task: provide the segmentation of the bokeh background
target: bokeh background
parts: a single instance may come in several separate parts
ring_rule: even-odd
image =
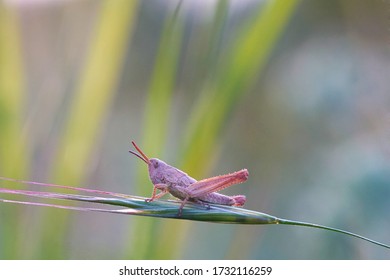
[[[390,19],[390,2],[386,0],[347,0],[181,1],[86,0],[82,1],[8,0],[0,3],[0,174],[7,177],[85,187],[144,196],[150,196],[152,189],[144,164],[128,153],[131,139],[136,141],[150,157],[158,157],[183,170],[198,179],[246,168],[251,172],[247,183],[227,189],[223,193],[248,195],[247,208],[284,218],[312,222],[344,229],[390,244]],[[264,226],[229,225],[50,209],[28,206],[0,204],[0,259],[389,259],[388,250],[354,238],[315,229],[276,225]],[[0,181],[0,187],[23,187]]]

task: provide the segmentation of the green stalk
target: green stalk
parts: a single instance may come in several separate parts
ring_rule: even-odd
[[[9,176],[21,177],[28,172],[27,168],[29,160],[29,154],[26,143],[26,131],[23,131],[24,98],[25,94],[22,55],[22,49],[20,39],[20,33],[18,13],[15,7],[7,6],[0,3],[0,129],[1,133],[0,142],[0,172]],[[6,208],[0,211],[0,220],[5,226],[0,226],[0,259],[12,259],[19,258],[23,253],[23,242],[19,239],[20,235],[16,233],[20,230],[24,232],[22,223],[23,217],[20,212]]]
[[[178,64],[181,48],[183,29],[183,24],[179,16],[181,2],[179,2],[175,10],[166,19],[163,27],[160,42],[152,76],[150,81],[144,116],[145,120],[142,127],[143,133],[142,147],[153,157],[159,156],[164,146],[166,136],[172,101],[172,95],[176,80]],[[157,254],[161,253],[159,249],[156,245],[158,233],[161,231],[157,221],[149,220],[138,220],[132,226],[131,231],[134,238],[125,249],[125,257],[133,259],[155,259]],[[147,195],[151,194],[152,186],[148,179],[147,173],[144,165],[142,164],[139,174],[139,187],[137,193],[143,195]],[[143,186],[149,186],[147,189]]]
[[[215,162],[219,140],[230,116],[239,102],[249,91],[248,91],[259,76],[278,40],[282,35],[285,28],[300,1],[296,0],[275,0],[259,6],[253,17],[248,19],[237,36],[227,48],[216,70],[215,78],[204,86],[202,93],[193,109],[186,126],[185,137],[182,147],[183,158],[180,166],[181,170],[191,171],[191,175],[197,178],[203,178]],[[169,252],[175,251],[172,247],[179,248],[184,246],[185,238],[181,238],[171,246]],[[167,238],[173,234],[173,230],[164,231]],[[188,235],[183,231],[189,231],[189,228],[183,229],[182,237]],[[162,244],[168,242],[163,238],[159,238]],[[176,235],[180,229],[175,228]]]
[[[339,229],[321,225],[312,223],[303,222],[277,218],[277,224],[291,225],[307,227],[322,229],[339,233],[351,236],[357,238],[361,239],[388,249],[390,249],[390,245],[385,244],[365,237],[351,232]]]
[[[213,162],[210,157],[217,149],[218,140],[229,116],[235,108],[240,99],[244,97],[261,72],[269,56],[285,28],[299,0],[276,0],[260,6],[254,17],[249,19],[245,25],[241,27],[241,31],[226,52],[217,70],[215,80],[205,85],[200,97],[192,111],[186,127],[183,149],[183,163],[181,167],[184,170],[191,170],[191,174],[196,177],[205,175],[206,171],[210,169]]]
[[[98,138],[101,134],[102,128],[115,96],[117,83],[121,72],[127,49],[128,39],[131,34],[137,9],[137,1],[117,0],[115,1],[103,1],[97,22],[95,32],[90,43],[90,47],[83,71],[80,76],[79,86],[75,89],[75,94],[58,151],[53,168],[53,181],[71,184],[78,184],[84,179],[89,160]],[[43,226],[40,243],[41,248],[45,247],[48,251],[40,251],[40,258],[52,258],[57,259],[66,258],[66,239],[69,217],[64,212],[64,215],[47,215],[46,224],[51,226]],[[55,225],[50,224],[55,220]]]
[[[236,224],[257,225],[267,225],[274,224],[291,225],[321,229],[343,234],[366,241],[385,248],[390,249],[390,245],[385,244],[365,237],[348,231],[335,228],[312,223],[291,220],[279,218],[263,213],[251,210],[240,208],[213,204],[208,207],[194,203],[187,203],[180,216],[178,212],[180,201],[159,200],[152,202],[146,202],[144,197],[140,197],[103,191],[73,187],[18,180],[8,178],[0,177],[1,180],[30,184],[39,186],[59,188],[96,194],[100,195],[111,196],[111,197],[90,196],[77,194],[67,194],[51,192],[8,189],[0,188],[0,193],[7,194],[12,194],[49,199],[66,200],[95,203],[122,207],[126,208],[116,209],[101,209],[97,208],[66,206],[51,204],[32,202],[10,200],[0,198],[0,202],[8,203],[43,206],[73,210],[107,212],[111,213],[154,217],[159,218],[181,219],[206,222]]]

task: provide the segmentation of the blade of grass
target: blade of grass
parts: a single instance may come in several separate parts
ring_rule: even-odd
[[[0,169],[2,173],[11,176],[22,176],[26,173],[29,160],[29,155],[26,144],[26,138],[23,131],[23,110],[24,92],[25,94],[21,45],[19,24],[17,11],[9,6],[5,6],[0,3],[0,129],[1,133],[0,142]],[[16,233],[18,228],[18,221],[23,220],[20,211],[10,211],[7,207],[0,212],[0,219],[6,226],[0,227],[0,259],[13,259],[18,258],[23,250],[22,245]],[[23,227],[22,223],[19,227]]]
[[[84,178],[89,159],[95,143],[101,131],[101,127],[108,113],[115,94],[115,89],[124,59],[128,39],[131,34],[137,8],[137,1],[117,0],[119,1],[103,1],[94,36],[91,41],[89,55],[85,64],[85,69],[81,76],[79,86],[75,92],[74,98],[62,139],[58,149],[58,154],[53,167],[53,177],[55,181],[65,182],[73,184],[79,182]],[[46,225],[56,220],[56,226],[44,227],[40,244],[49,250],[41,253],[40,258],[64,258],[66,250],[64,244],[59,243],[58,240],[65,240],[68,216],[65,214],[55,217],[49,214],[46,220]]]
[[[43,198],[78,201],[126,207],[125,209],[117,209],[87,208],[32,202],[9,200],[0,198],[0,202],[7,203],[21,204],[52,207],[72,210],[87,211],[109,212],[113,213],[146,216],[161,218],[183,219],[197,221],[203,221],[217,223],[252,224],[259,224],[263,225],[274,224],[292,225],[299,226],[316,228],[352,236],[385,248],[390,249],[390,245],[385,244],[348,231],[322,225],[279,218],[263,213],[245,209],[227,206],[217,205],[213,205],[207,209],[202,205],[189,203],[183,210],[181,216],[178,216],[179,201],[166,201],[162,200],[151,203],[145,201],[146,198],[127,196],[127,198],[114,198],[94,197],[82,195],[66,194],[48,192],[21,190],[13,190],[0,188],[0,193],[17,194],[26,196]],[[63,186],[65,189],[70,187]]]
[[[119,213],[125,213],[135,215],[164,218],[181,219],[219,223],[252,224],[274,224],[278,223],[278,219],[270,215],[240,208],[218,205],[212,205],[208,210],[202,205],[192,203],[188,203],[183,210],[182,215],[178,217],[178,210],[180,205],[180,201],[166,200],[161,200],[151,203],[145,201],[146,197],[138,197],[128,196],[125,198],[110,198],[90,196],[75,194],[66,194],[49,192],[22,190],[13,190],[0,188],[0,193],[11,194],[17,194],[30,197],[36,197],[45,199],[66,200],[94,203],[123,207],[127,209],[120,209]],[[17,200],[18,202],[26,204],[31,202]],[[12,200],[4,199],[0,199],[3,202]],[[67,205],[62,207],[66,210]],[[115,213],[118,212],[114,210],[111,212]],[[104,209],[108,212],[109,209]],[[70,205],[71,209],[74,207]]]
[[[160,43],[149,87],[144,118],[142,147],[151,155],[156,156],[160,154],[163,147],[166,136],[169,117],[170,107],[172,103],[172,94],[174,87],[181,47],[181,39],[183,31],[183,25],[179,17],[181,2],[179,2],[175,10],[165,20],[161,35]],[[125,248],[125,257],[133,259],[149,259],[154,258],[157,253],[155,243],[157,238],[158,228],[157,221],[149,220],[137,220],[130,230],[134,233],[129,235],[137,239],[129,241],[129,246]],[[147,180],[148,176],[144,165],[142,165],[139,174],[139,186],[149,185]],[[151,193],[152,188],[138,188],[137,193],[144,195]]]

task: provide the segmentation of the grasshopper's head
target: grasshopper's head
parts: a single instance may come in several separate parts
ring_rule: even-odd
[[[170,166],[163,161],[159,159],[155,158],[151,158],[148,165],[148,169],[150,178],[153,184],[166,183],[166,172],[169,168]]]
[[[143,161],[148,165],[149,176],[153,184],[164,183],[163,181],[164,175],[164,171],[168,165],[164,162],[156,158],[153,158],[149,159],[135,143],[136,142],[132,142],[132,143],[135,148],[139,153],[139,154],[133,151],[128,151],[131,153],[136,156]]]

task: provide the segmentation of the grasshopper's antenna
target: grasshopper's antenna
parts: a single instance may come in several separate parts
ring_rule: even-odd
[[[130,153],[136,156],[147,164],[149,163],[143,158],[135,152],[130,150],[129,151]]]
[[[144,154],[140,148],[136,145],[134,141],[132,141],[133,146],[137,149],[136,150],[142,155],[140,155],[135,152],[130,150],[129,152],[136,156],[142,160],[147,164],[151,163],[150,162],[149,158]]]

